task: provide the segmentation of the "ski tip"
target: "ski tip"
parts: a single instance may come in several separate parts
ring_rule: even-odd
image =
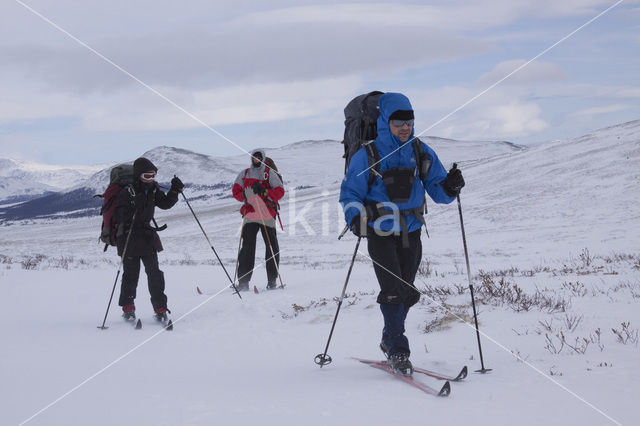
[[[254,285],[254,292],[255,294],[259,294],[259,292],[257,288],[258,287]]]
[[[200,286],[196,286],[196,290],[198,294],[202,295],[203,294],[200,288],[198,287]]]
[[[464,366],[463,368],[455,379],[457,382],[457,380],[461,380],[467,377],[468,373],[468,371],[467,366]]]
[[[135,329],[141,329],[142,327],[141,319],[138,319],[135,325]]]
[[[438,396],[440,396],[445,397],[450,395],[451,391],[451,387],[449,381],[446,381],[445,383],[438,394]]]
[[[169,320],[167,325],[166,328],[167,331],[172,331],[173,329],[173,325],[172,320]]]

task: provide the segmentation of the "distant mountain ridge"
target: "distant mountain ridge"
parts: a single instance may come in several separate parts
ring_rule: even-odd
[[[65,166],[49,165],[26,161],[16,160],[5,158],[0,158],[0,204],[5,204],[23,201],[67,189],[84,181],[91,175],[105,167],[104,165],[86,166]]]
[[[159,169],[157,179],[161,186],[168,188],[172,177],[177,174],[185,184],[185,192],[194,202],[204,202],[231,198],[231,185],[238,174],[250,165],[248,155],[244,154],[228,157],[215,157],[176,147],[159,146],[140,155],[151,160]],[[308,189],[317,187],[336,188],[344,175],[343,146],[339,140],[304,140],[278,148],[267,149],[267,155],[275,159],[277,165],[284,174],[285,186],[292,188]],[[111,164],[98,170],[65,190],[43,195],[12,206],[0,207],[0,222],[45,218],[91,216],[99,214],[101,199],[92,196],[103,193],[109,181],[110,170],[116,164]],[[454,141],[449,139],[425,137],[421,140],[434,147],[443,161],[469,161],[523,151],[527,148],[507,142]]]

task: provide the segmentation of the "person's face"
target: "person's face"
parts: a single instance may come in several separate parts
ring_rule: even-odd
[[[156,176],[156,172],[152,170],[145,172],[140,175],[140,180],[145,183],[148,183],[153,182]]]
[[[252,161],[253,165],[257,167],[258,166],[261,164],[262,160],[261,156],[257,155],[252,157]]]
[[[411,135],[413,127],[413,120],[390,120],[389,125],[391,133],[395,136],[402,142],[408,141]],[[400,123],[400,126],[396,125]]]

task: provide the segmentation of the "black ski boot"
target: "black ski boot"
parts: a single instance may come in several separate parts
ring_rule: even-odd
[[[381,341],[379,346],[384,355],[387,360],[389,359],[389,352],[390,348],[382,341]]]
[[[135,311],[124,311],[122,315],[123,319],[127,321],[132,321],[136,319]]]
[[[122,307],[123,312],[122,316],[124,320],[131,321],[132,321],[136,319],[135,312],[135,305],[126,305]]]
[[[154,316],[155,320],[162,324],[165,328],[167,331],[173,330],[173,325],[172,321],[168,316],[171,312],[169,309],[165,308],[157,308],[154,312]]]
[[[167,322],[169,319],[167,314],[171,312],[166,308],[158,308],[154,310],[154,317],[157,321],[162,322]]]
[[[407,376],[411,376],[413,372],[413,368],[411,363],[409,359],[409,354],[405,353],[398,353],[390,356],[389,359],[389,366],[392,371],[398,374]]]
[[[266,287],[267,290],[273,290],[277,288],[276,282],[274,280],[273,282],[269,282]]]
[[[249,283],[247,282],[239,282],[237,286],[236,286],[238,291],[248,291],[249,289]]]

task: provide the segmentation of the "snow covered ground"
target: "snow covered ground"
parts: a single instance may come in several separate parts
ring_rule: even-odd
[[[638,410],[634,406],[640,390],[638,331],[640,324],[640,208],[640,122],[635,121],[572,140],[555,141],[531,148],[495,151],[495,145],[433,143],[446,165],[458,161],[468,183],[461,196],[474,284],[479,309],[485,365],[494,370],[485,376],[472,372],[464,382],[453,383],[450,398],[434,398],[349,357],[377,358],[382,319],[375,301],[377,285],[364,242],[360,250],[329,351],[334,363],[320,369],[312,360],[324,349],[355,242],[353,235],[335,240],[342,226],[336,205],[343,165],[340,145],[307,143],[272,153],[286,177],[290,197],[281,204],[285,232],[280,232],[284,291],[244,293],[241,301],[226,288],[227,280],[184,202],[156,218],[170,227],[161,236],[166,250],[160,254],[176,330],[165,332],[153,322],[143,273],[136,303],[144,328],[137,331],[120,319],[118,307],[112,305],[105,332],[99,329],[117,270],[117,258],[111,248],[105,255],[97,241],[99,218],[39,221],[0,227],[0,285],[2,289],[0,345],[0,419],[1,424],[82,425],[144,424],[155,425],[258,424],[262,425],[393,424],[563,425],[638,424]],[[416,285],[425,292],[420,304],[408,314],[407,327],[414,365],[454,373],[466,364],[471,371],[480,368],[461,239],[457,205],[437,206],[429,203],[429,239],[423,236],[424,258]],[[236,202],[231,199],[194,203],[195,210],[229,271],[233,273],[240,223]],[[263,290],[266,280],[264,266],[259,262],[251,284]],[[418,378],[437,388],[436,379]],[[325,176],[310,183],[307,176]],[[258,243],[258,261],[264,248]]]

